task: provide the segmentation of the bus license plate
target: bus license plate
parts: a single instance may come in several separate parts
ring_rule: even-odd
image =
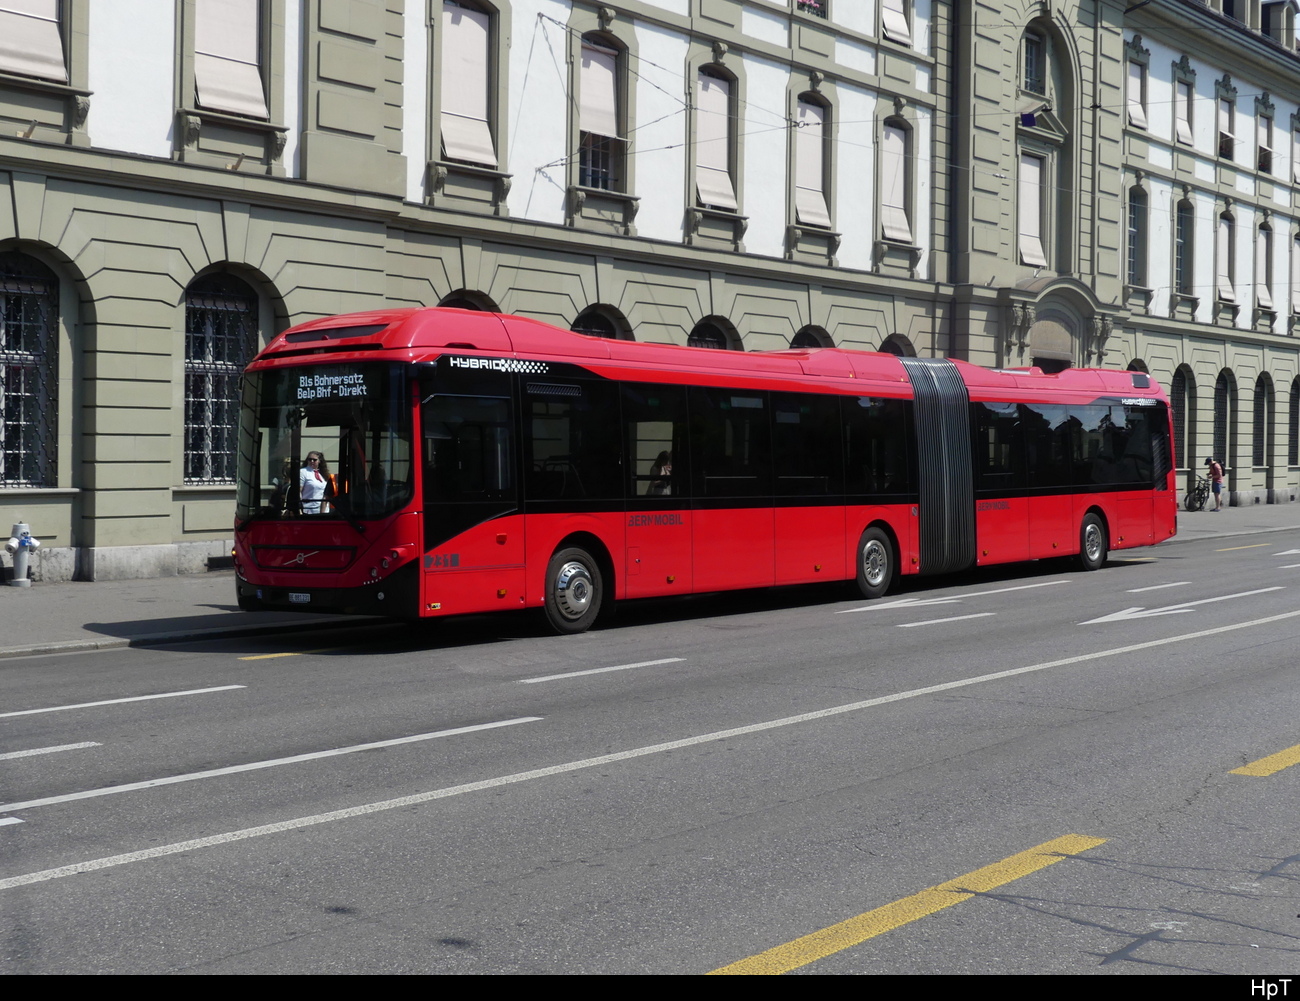
[[[289,599],[290,603],[299,603],[301,604],[310,603],[311,599],[311,595],[308,593],[301,593],[289,592]]]

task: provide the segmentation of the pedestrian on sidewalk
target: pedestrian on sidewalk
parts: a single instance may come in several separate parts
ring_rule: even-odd
[[[1213,511],[1217,512],[1222,509],[1223,466],[1212,456],[1206,459],[1206,464],[1209,468],[1209,473],[1215,504]]]

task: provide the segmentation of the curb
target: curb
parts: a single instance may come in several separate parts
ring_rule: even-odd
[[[269,633],[289,633],[379,626],[389,621],[367,616],[344,620],[333,618],[280,623],[270,623],[164,632],[145,633],[130,637],[117,637],[98,639],[62,641],[19,647],[0,648],[0,660],[24,657],[75,653],[149,646],[217,638],[236,638],[263,635]]]
[[[330,616],[319,618],[306,617],[300,621],[291,621],[140,634],[132,637],[108,637],[100,639],[60,641],[21,647],[0,648],[0,660],[17,658],[141,647],[217,638],[236,638],[258,636],[270,633],[291,633],[318,630],[376,627],[392,621],[369,616],[339,617]],[[1197,542],[1300,530],[1300,524],[1279,527],[1246,529],[1190,537],[1181,535],[1156,543],[1152,548]]]

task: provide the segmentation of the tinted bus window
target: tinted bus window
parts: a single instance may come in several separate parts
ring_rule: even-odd
[[[841,431],[838,396],[773,393],[772,398],[772,446],[775,495],[785,497],[821,497],[841,494],[843,490]]]
[[[910,458],[912,437],[910,403],[902,400],[866,397],[841,398],[840,407],[846,459],[845,490],[851,496],[907,495],[915,491]]]
[[[622,499],[621,487],[618,394],[614,384],[586,380],[546,381],[522,378],[525,438],[525,493],[530,500]]]
[[[973,450],[976,489],[1000,491],[1022,489],[1025,485],[1024,456],[1024,439],[1018,406],[1013,403],[985,402],[973,404],[975,441]]]
[[[512,441],[509,398],[434,395],[422,403],[421,420],[424,454],[426,502],[442,502],[514,499]]]
[[[625,431],[625,453],[628,457],[626,497],[639,499],[683,497],[687,495],[689,460],[687,449],[688,440],[687,395],[684,387],[648,384],[627,384],[622,387],[622,415]]]
[[[1072,418],[1069,409],[1064,406],[1041,404],[1021,404],[1020,409],[1021,427],[1024,441],[1027,484],[1030,488],[1051,488],[1071,486],[1074,481],[1074,441],[1079,423]]]
[[[763,391],[692,388],[689,394],[692,432],[692,460],[695,497],[744,497],[767,496],[771,494],[771,467],[767,393]]]

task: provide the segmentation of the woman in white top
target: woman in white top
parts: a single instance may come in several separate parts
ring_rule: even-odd
[[[304,514],[317,514],[321,512],[328,481],[328,472],[321,452],[309,452],[300,471],[300,499],[301,509]]]

